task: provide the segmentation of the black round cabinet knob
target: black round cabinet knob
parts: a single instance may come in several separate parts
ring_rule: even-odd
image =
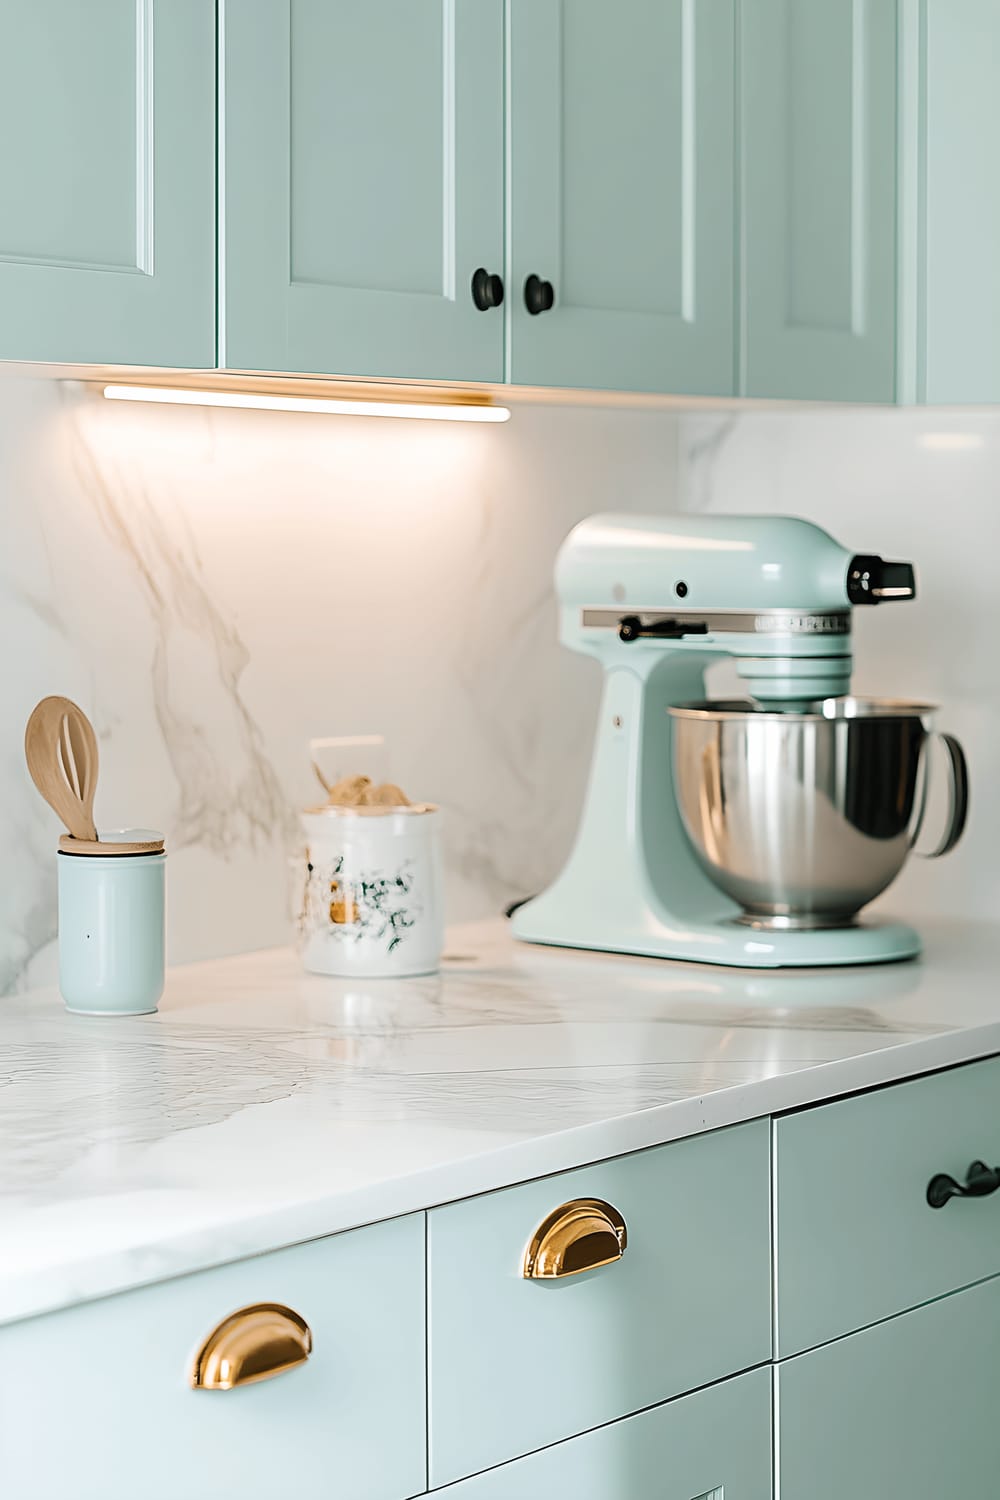
[[[496,274],[489,274],[485,268],[481,267],[474,271],[471,284],[472,296],[476,308],[482,312],[502,305],[504,296],[504,288],[502,278]]]
[[[536,315],[550,310],[554,304],[554,289],[551,282],[541,279],[533,273],[527,277],[524,286],[524,295],[525,305],[529,314]]]

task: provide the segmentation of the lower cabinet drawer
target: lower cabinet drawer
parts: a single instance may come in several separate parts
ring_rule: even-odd
[[[1000,1272],[1000,1191],[985,1197],[955,1197],[937,1209],[928,1205],[928,1186],[937,1174],[947,1174],[962,1185],[973,1160],[1000,1167],[1000,1059],[990,1059],[779,1118],[775,1125],[776,1225],[776,1353],[782,1359]]]
[[[962,1497],[994,1497],[1000,1494],[1000,1423],[997,1419],[1000,1343],[1000,1279],[993,1279],[779,1364],[777,1374],[777,1465],[781,1500],[958,1500]]]
[[[441,1486],[763,1362],[770,1354],[769,1212],[769,1128],[760,1120],[450,1205],[428,1214],[430,1486]],[[526,1253],[534,1245],[530,1267],[550,1275],[525,1277]]]
[[[424,1222],[415,1215],[0,1328],[0,1493],[12,1500],[211,1500],[226,1494],[254,1500],[302,1494],[357,1500],[401,1500],[425,1489]],[[190,1387],[194,1356],[221,1319],[253,1304],[278,1304],[302,1318],[311,1332],[312,1353],[299,1368],[230,1389]],[[252,1375],[299,1356],[302,1333],[293,1319],[260,1311],[229,1324],[203,1359],[204,1379],[225,1381],[241,1370]]]
[[[771,1373],[763,1368],[569,1440],[437,1492],[451,1500],[605,1500],[771,1500]]]

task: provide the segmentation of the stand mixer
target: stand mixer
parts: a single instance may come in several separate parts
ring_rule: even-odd
[[[567,537],[556,564],[561,642],[602,662],[605,678],[590,778],[577,838],[567,864],[552,886],[514,912],[513,933],[525,941],[749,967],[858,964],[908,958],[920,951],[918,934],[897,921],[858,920],[858,910],[898,874],[920,830],[926,801],[929,707],[850,699],[852,608],[915,597],[912,565],[849,552],[812,523],[788,517],[650,517],[607,514],[586,519]],[[968,806],[965,761],[957,741],[942,735],[952,772],[949,829],[933,854],[948,852],[961,834]],[[728,655],[754,701],[701,704],[705,669]]]

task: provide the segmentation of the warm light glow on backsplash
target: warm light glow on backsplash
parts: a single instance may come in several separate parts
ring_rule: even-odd
[[[491,423],[507,422],[511,414],[507,407],[471,403],[463,404],[426,403],[311,397],[217,390],[110,384],[103,388],[104,397],[111,400],[189,406],[236,408],[263,411],[273,411],[368,417],[372,416],[447,421]]]
[[[980,449],[986,444],[983,434],[966,431],[935,431],[921,434],[918,440],[920,447],[926,451],[939,452],[948,452],[971,451]]]
[[[357,400],[369,411],[366,393],[361,389],[282,391],[240,386],[235,379],[223,389],[142,384],[143,393],[191,392],[213,398],[212,405],[101,398],[105,386],[133,383],[104,377],[100,382],[75,382],[64,391],[62,420],[106,481],[165,517],[177,508],[192,519],[204,548],[213,546],[217,527],[228,548],[255,549],[253,537],[276,525],[298,537],[336,535],[337,547],[366,549],[393,539],[386,551],[412,568],[412,547],[448,530],[480,526],[483,498],[492,493],[497,464],[504,466],[514,429],[509,423],[427,420],[368,421],[351,415],[326,421],[295,409],[297,400]],[[260,410],[241,401],[236,409],[218,408],[213,399],[231,391],[235,397],[274,398],[278,409]],[[409,391],[382,389],[371,400],[409,404]],[[435,407],[462,403],[464,393],[433,392]],[[412,404],[429,399],[420,391]]]

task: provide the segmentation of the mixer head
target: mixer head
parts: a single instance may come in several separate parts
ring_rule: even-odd
[[[732,657],[753,698],[764,708],[798,711],[819,699],[848,693],[851,684],[851,608],[914,598],[916,581],[910,563],[886,561],[874,554],[852,554],[814,524],[793,517],[649,516],[604,514],[578,524],[562,546],[555,570],[561,609],[561,638],[568,647],[599,657],[607,667],[628,662],[648,679],[666,659],[680,652]]]

